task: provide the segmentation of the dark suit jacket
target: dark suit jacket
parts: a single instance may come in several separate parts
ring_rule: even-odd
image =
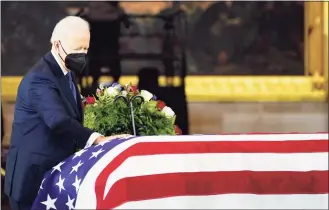
[[[4,124],[3,115],[2,106],[1,109],[1,143],[2,143],[4,135]]]
[[[18,88],[11,139],[11,144],[7,158],[5,182],[5,193],[10,197],[19,202],[32,202],[36,196],[45,172],[74,153],[77,147],[83,148],[93,131],[82,126],[83,118],[81,99],[79,92],[76,92],[78,101],[76,104],[68,81],[50,51],[24,76]]]

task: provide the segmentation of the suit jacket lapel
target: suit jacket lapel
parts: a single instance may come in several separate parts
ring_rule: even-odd
[[[44,58],[46,61],[50,66],[50,68],[54,74],[56,76],[58,85],[60,90],[65,97],[66,100],[69,101],[70,104],[74,111],[78,117],[81,117],[77,104],[72,93],[71,89],[69,85],[69,82],[63,73],[62,69],[59,66],[50,51],[45,56]]]
[[[83,122],[83,117],[82,102],[81,97],[78,87],[76,83],[75,75],[73,74],[72,74],[73,76],[74,84],[76,92],[77,106],[79,114],[79,119],[80,117],[81,122]]]
[[[63,74],[63,77],[59,78],[58,83],[59,81],[60,88],[62,91],[67,100],[69,101],[72,107],[77,115],[78,116],[80,116],[80,114],[78,110],[77,104],[72,93],[72,91],[69,85],[69,83],[66,77]]]

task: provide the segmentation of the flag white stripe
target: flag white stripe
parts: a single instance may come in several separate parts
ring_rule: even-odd
[[[193,136],[158,136],[155,138],[154,136],[138,137],[127,141],[117,146],[107,153],[89,170],[80,186],[79,191],[76,202],[76,208],[86,208],[86,207],[85,203],[96,203],[96,196],[94,191],[89,190],[94,188],[97,176],[101,173],[108,164],[110,162],[116,157],[124,151],[130,147],[138,143],[145,142],[182,142],[209,141],[273,141],[300,140],[313,140],[328,139],[328,134],[262,134],[258,134],[256,135],[249,134],[245,135],[215,135]],[[91,200],[89,202],[85,202],[85,199]],[[88,208],[94,208],[92,205]]]
[[[308,140],[328,140],[328,132],[323,134],[252,134],[230,135],[199,135],[195,136],[191,135],[183,135],[178,137],[172,136],[157,136],[155,139],[154,136],[148,136],[140,137],[137,139],[142,139],[146,142],[170,142],[175,141],[173,142],[180,141],[184,142],[187,141],[285,141]]]
[[[243,194],[227,194],[223,195],[199,196],[182,196],[148,200],[128,202],[114,209],[328,209],[328,194],[322,194],[310,195],[306,194],[276,195],[265,195]]]
[[[223,171],[241,171],[245,170],[258,171],[295,171],[328,170],[328,153],[307,153],[285,154],[263,153],[215,153],[211,154],[165,154],[157,155],[137,156],[131,157],[126,161],[108,177],[103,198],[105,198],[110,189],[117,181],[126,177],[133,177],[160,174],[182,172],[200,172]]]

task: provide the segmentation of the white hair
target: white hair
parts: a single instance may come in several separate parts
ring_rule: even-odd
[[[72,34],[80,33],[82,31],[88,30],[89,32],[90,28],[89,23],[85,20],[79,17],[75,16],[67,16],[58,22],[54,28],[50,41],[52,45],[54,42],[55,41],[62,40],[66,38]]]

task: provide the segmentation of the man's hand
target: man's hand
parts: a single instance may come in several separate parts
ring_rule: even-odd
[[[96,145],[102,142],[106,141],[110,141],[118,138],[122,138],[127,137],[132,135],[129,134],[119,134],[121,135],[106,136],[108,137],[101,136],[96,139],[94,143],[94,145]]]

